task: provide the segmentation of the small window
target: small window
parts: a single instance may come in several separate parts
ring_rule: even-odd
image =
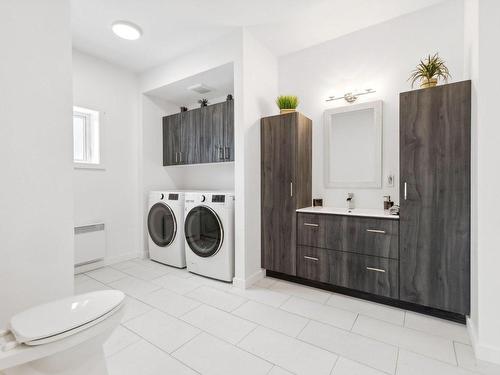
[[[86,164],[96,166],[100,164],[99,113],[98,111],[97,111],[75,106],[73,109],[73,136],[74,158],[74,163],[79,165]]]

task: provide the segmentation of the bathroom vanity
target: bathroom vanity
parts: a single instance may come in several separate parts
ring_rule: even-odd
[[[377,210],[318,207],[305,207],[310,205],[311,157],[309,124],[304,138],[297,122],[302,116],[289,117],[277,116],[262,119],[262,266],[268,275],[462,322],[470,311],[470,209],[471,82],[463,81],[427,89],[414,90],[400,94],[399,141],[399,192],[400,216],[393,216],[381,209]],[[344,189],[349,201],[348,189],[361,188],[378,189],[382,188],[380,160],[382,122],[380,101],[325,110],[324,185],[327,189]],[[373,151],[367,159],[358,156],[360,149]],[[355,147],[349,141],[361,142],[364,147]]]
[[[297,276],[305,279],[312,280],[386,297],[398,298],[399,284],[398,263],[399,221],[397,216],[392,216],[381,210],[367,210],[355,209],[351,210],[323,207],[311,207],[297,210]]]

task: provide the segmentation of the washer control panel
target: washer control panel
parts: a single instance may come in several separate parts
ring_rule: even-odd
[[[215,203],[224,203],[225,201],[225,195],[212,195],[212,202]]]

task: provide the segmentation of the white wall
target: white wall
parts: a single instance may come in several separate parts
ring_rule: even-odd
[[[472,135],[472,271],[472,309],[468,325],[476,355],[480,359],[500,363],[500,301],[499,297],[500,283],[498,272],[500,265],[500,254],[498,240],[498,218],[496,214],[500,208],[500,199],[498,199],[498,187],[500,183],[500,175],[498,171],[498,144],[500,140],[500,130],[498,126],[497,93],[500,82],[497,72],[497,68],[500,61],[500,52],[498,48],[498,35],[500,35],[500,2],[493,0],[465,0],[466,35],[465,43],[467,75],[473,80]]]
[[[235,255],[236,269],[235,283],[240,286],[246,287],[262,277],[261,268],[261,237],[260,182],[261,178],[260,163],[260,118],[278,113],[274,103],[278,92],[278,69],[277,58],[265,47],[247,30],[243,30],[242,74],[241,79],[243,91],[243,121],[239,123],[235,130],[235,159],[237,163],[235,174],[236,209],[238,214],[235,218],[235,228],[241,231],[244,227],[244,235],[236,237],[236,251]]]
[[[279,63],[279,93],[297,95],[300,100],[299,111],[312,119],[313,123],[313,197],[323,198],[325,205],[344,207],[347,192],[355,192],[355,207],[374,208],[382,208],[383,195],[389,195],[398,203],[399,159],[399,93],[410,89],[407,79],[411,71],[421,58],[437,51],[446,60],[455,81],[463,80],[463,8],[461,2],[449,1],[437,6],[395,19],[280,58]],[[361,90],[366,88],[377,89],[377,93],[360,97],[357,103],[379,99],[384,100],[383,121],[383,183],[388,174],[395,174],[395,186],[378,189],[325,189],[323,182],[323,113],[325,109],[348,104],[344,101],[324,102],[327,97],[333,95],[337,96],[357,89]]]
[[[75,169],[73,173],[75,192],[75,225],[104,222],[106,229],[106,256],[105,261],[110,263],[141,255],[139,239],[139,168],[138,163],[139,143],[138,139],[139,131],[139,99],[137,78],[133,73],[78,51],[73,50],[74,105],[101,111],[101,139],[103,170]]]
[[[62,0],[43,2],[32,0],[1,0],[0,5],[0,119],[0,159],[2,163],[0,190],[0,327],[4,327],[11,315],[30,306],[71,294],[73,290],[73,222],[72,141],[71,42],[69,2]]]

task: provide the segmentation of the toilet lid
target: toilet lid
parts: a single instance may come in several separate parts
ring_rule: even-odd
[[[10,323],[10,329],[18,342],[23,343],[38,340],[70,331],[98,319],[119,306],[124,300],[125,296],[123,292],[116,290],[103,290],[74,296],[44,304],[31,308],[12,317]]]

